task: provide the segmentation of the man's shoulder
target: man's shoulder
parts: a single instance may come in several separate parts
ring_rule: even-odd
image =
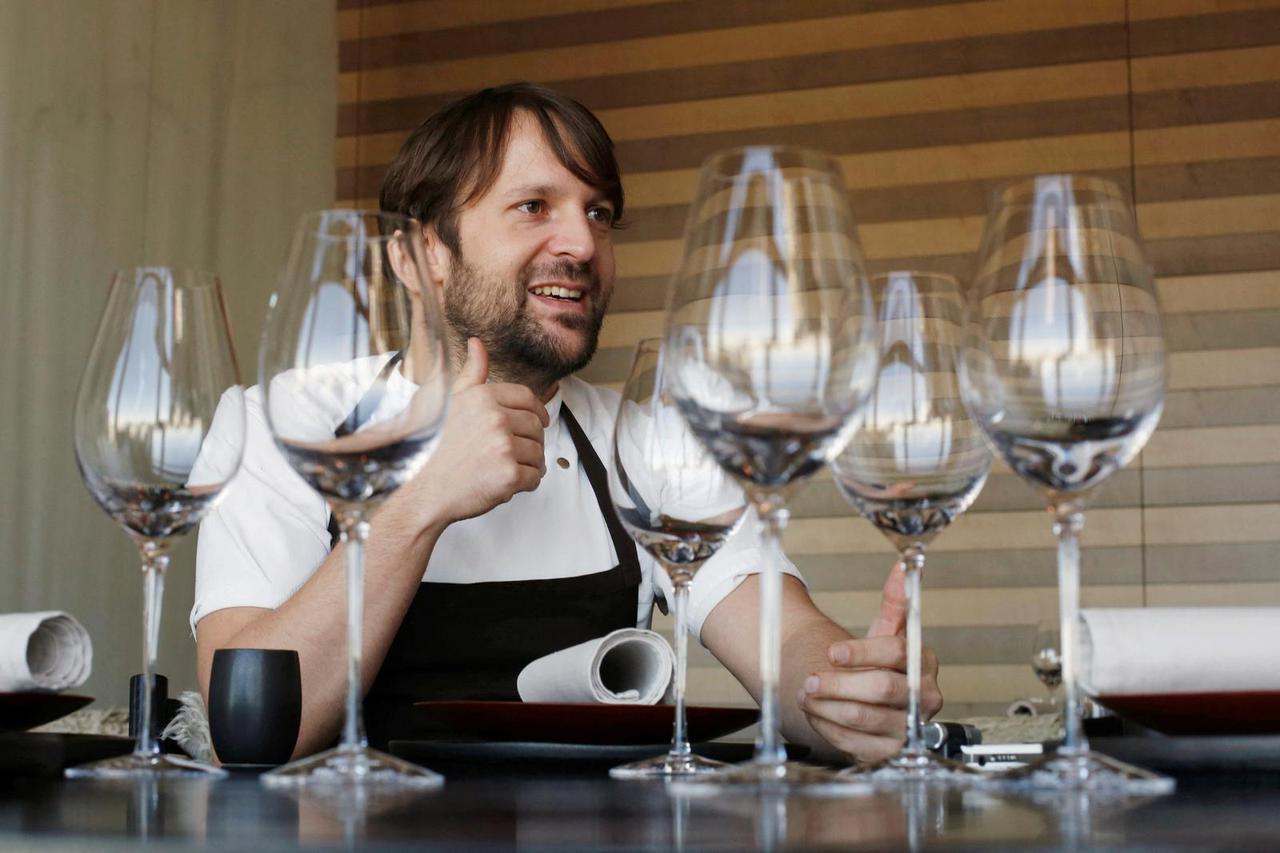
[[[585,429],[599,428],[607,431],[612,429],[612,424],[617,412],[620,396],[618,392],[612,389],[592,384],[576,376],[571,376],[561,380],[562,398]]]
[[[316,365],[306,369],[290,369],[275,375],[270,382],[271,417],[281,419],[280,427],[304,436],[316,430],[323,432],[330,431],[347,416],[366,391],[373,385],[390,354],[385,353],[342,362]],[[251,418],[256,412],[265,415],[266,403],[263,385],[258,384],[247,390],[246,400]]]

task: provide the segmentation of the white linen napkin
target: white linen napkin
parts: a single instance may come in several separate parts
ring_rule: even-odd
[[[73,616],[61,611],[0,614],[0,692],[14,692],[32,690],[56,691],[81,685],[89,678],[92,662],[92,645],[88,632]]]
[[[526,702],[548,702],[626,704],[657,704],[666,695],[675,667],[674,653],[664,638],[652,631],[640,629],[620,629],[609,634],[544,656],[527,665],[516,678],[519,697]]]
[[[1245,607],[1169,608],[1124,608],[1082,610],[1080,684],[1087,693],[1099,696],[1280,690],[1280,607]]]

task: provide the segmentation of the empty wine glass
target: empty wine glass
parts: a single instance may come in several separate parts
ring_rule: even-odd
[[[920,590],[926,550],[935,537],[971,505],[984,485],[992,460],[980,428],[972,422],[961,400],[956,367],[964,337],[964,306],[958,282],[952,276],[899,270],[871,280],[878,313],[878,362],[870,397],[852,419],[848,442],[832,464],[835,481],[845,498],[893,544],[903,568],[908,605],[907,636],[908,703],[904,749],[883,763],[845,771],[886,779],[956,779],[972,773],[966,766],[932,755],[923,742],[920,711],[921,643]]]
[[[278,448],[294,470],[326,499],[337,522],[346,557],[348,650],[345,718],[340,745],[262,775],[263,784],[275,787],[356,783],[393,787],[434,787],[443,781],[438,774],[368,747],[362,717],[363,552],[369,529],[366,513],[417,473],[428,458],[445,417],[450,380],[437,300],[428,287],[421,226],[414,220],[388,213],[330,210],[303,216],[265,323],[260,358],[260,383],[269,427]]]
[[[612,502],[627,533],[653,556],[670,577],[674,588],[673,614],[676,656],[674,737],[668,754],[612,768],[610,775],[616,778],[682,777],[721,770],[727,765],[692,754],[686,730],[685,707],[688,638],[687,621],[689,588],[699,567],[715,554],[741,523],[747,511],[747,498],[738,484],[724,472],[689,429],[662,380],[661,338],[640,341],[623,392],[615,427],[610,486]]]
[[[240,465],[245,435],[243,405],[234,399],[242,393],[219,280],[213,274],[160,267],[139,267],[116,272],[78,390],[75,409],[75,454],[81,476],[95,500],[124,529],[140,550],[144,582],[143,708],[151,708],[164,578],[174,540],[194,528],[214,505]],[[161,753],[150,715],[143,713],[133,754],[67,769],[68,778],[141,778],[225,775],[219,768]],[[204,446],[211,430],[216,430],[217,440]]]
[[[1057,622],[1046,622],[1038,624],[1032,650],[1032,667],[1037,677],[1046,688],[1047,694],[1045,701],[1050,708],[1057,708],[1057,690],[1062,682],[1062,660],[1060,652],[1060,630]]]
[[[963,348],[962,385],[965,401],[997,451],[1018,475],[1044,494],[1058,539],[1059,598],[1065,739],[1055,756],[1023,773],[1033,784],[1060,787],[1110,788],[1117,791],[1158,792],[1171,789],[1172,781],[1091,752],[1082,730],[1077,679],[1079,588],[1079,538],[1086,502],[1093,489],[1139,453],[1161,417],[1164,386],[1164,348],[1161,318],[1151,269],[1144,255],[1131,207],[1116,184],[1094,177],[1047,175],[1016,182],[998,191],[984,230],[970,313],[974,345]]]
[[[687,224],[683,257],[669,293],[664,372],[674,399],[694,432],[721,465],[741,482],[763,524],[766,553],[760,576],[760,730],[754,761],[736,770],[706,778],[725,783],[768,784],[832,780],[834,773],[787,763],[779,735],[778,685],[780,664],[781,539],[788,517],[789,494],[825,463],[834,442],[863,398],[875,352],[869,345],[875,318],[838,164],[824,154],[803,149],[751,147],[716,154],[703,166]]]

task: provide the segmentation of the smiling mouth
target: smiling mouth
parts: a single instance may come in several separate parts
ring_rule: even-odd
[[[535,295],[570,303],[580,302],[584,297],[585,291],[554,285],[539,285],[529,289],[529,292]]]

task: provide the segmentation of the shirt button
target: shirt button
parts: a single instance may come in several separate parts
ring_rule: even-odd
[[[560,468],[565,469],[569,469],[570,465],[569,461],[563,457],[558,457],[556,461]]]

